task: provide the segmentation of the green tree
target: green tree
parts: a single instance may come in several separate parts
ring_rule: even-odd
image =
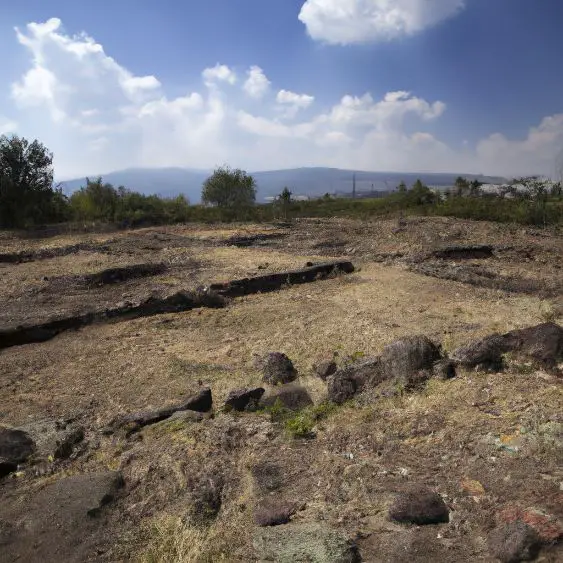
[[[53,155],[37,140],[30,142],[24,138],[14,135],[10,137],[2,135],[0,139],[0,224],[9,227],[22,227],[27,225],[60,220],[64,218],[66,207],[66,201],[62,191],[53,186]]]
[[[86,179],[86,186],[74,193],[70,198],[70,205],[76,219],[82,220],[105,221],[114,221],[118,207],[119,192],[123,196],[127,190],[122,189],[118,192],[111,184],[103,182],[102,178],[100,177],[94,180]]]
[[[406,185],[404,181],[401,181],[397,188],[399,194],[406,194],[408,190]]]
[[[469,183],[467,179],[460,176],[458,176],[455,181],[455,192],[458,197],[462,197],[466,195],[469,191],[470,187]]]
[[[292,193],[288,187],[284,187],[283,191],[281,193],[277,198],[280,205],[281,211],[284,219],[287,219],[288,216],[288,212],[292,202]]]
[[[202,194],[202,199],[203,203],[217,206],[217,207],[235,210],[243,209],[253,205],[256,198],[256,184],[255,179],[244,171],[239,169],[232,169],[227,166],[223,166],[216,169],[211,176],[206,179],[203,185]]]

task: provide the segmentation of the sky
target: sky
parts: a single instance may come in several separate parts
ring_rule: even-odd
[[[561,0],[305,0],[126,0],[114,1],[23,0],[0,3],[0,134],[15,134],[43,142],[54,154],[55,175],[61,180],[134,167],[181,167],[206,169],[225,164],[251,171],[308,166],[325,166],[372,171],[478,173],[513,177],[531,174],[560,175],[563,171],[563,75],[561,71],[563,7]]]

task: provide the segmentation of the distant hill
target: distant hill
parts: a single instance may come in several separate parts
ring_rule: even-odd
[[[260,203],[279,194],[286,185],[295,195],[315,197],[328,193],[336,195],[349,194],[352,190],[354,171],[334,168],[317,167],[251,172],[257,183],[257,198]],[[173,197],[183,193],[193,204],[200,201],[202,184],[212,171],[177,168],[137,168],[113,172],[103,176],[103,180],[117,187],[122,185],[129,189],[146,194],[155,194],[165,197]],[[452,186],[457,176],[463,176],[471,180],[476,179],[486,183],[493,184],[505,182],[505,178],[457,173],[410,173],[357,171],[356,176],[356,192],[384,191],[392,190],[403,180],[409,187],[419,178],[427,185],[435,187]],[[84,178],[62,182],[64,192],[69,194],[86,184]]]

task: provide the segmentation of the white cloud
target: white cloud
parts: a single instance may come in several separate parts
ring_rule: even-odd
[[[236,84],[237,78],[236,73],[226,65],[223,65],[218,63],[215,67],[207,68],[203,71],[202,75],[205,82],[209,86],[213,85],[217,82],[226,82],[232,85]]]
[[[449,146],[431,133],[431,122],[447,119],[446,104],[440,100],[428,100],[406,91],[393,91],[377,98],[369,93],[349,93],[330,106],[320,107],[313,95],[296,93],[277,88],[275,97],[264,90],[261,95],[273,103],[258,104],[241,89],[228,88],[238,80],[232,68],[222,64],[203,70],[201,88],[175,97],[167,95],[166,88],[152,75],[136,76],[106,54],[102,46],[85,34],[71,36],[63,32],[60,20],[52,19],[46,22],[27,25],[25,32],[17,31],[18,42],[29,54],[29,67],[22,69],[21,76],[11,87],[13,108],[3,108],[4,116],[0,118],[0,132],[16,132],[30,139],[38,138],[54,152],[56,173],[61,178],[99,174],[134,166],[178,166],[208,168],[225,162],[251,170],[299,166],[332,166],[370,170],[477,172],[511,175],[551,172],[563,145],[563,114],[546,117],[522,139],[510,139],[499,133],[491,134],[474,145],[468,144],[459,150]],[[249,77],[265,76],[259,67],[251,67]]]
[[[271,83],[259,66],[252,66],[247,73],[248,77],[243,86],[244,91],[251,97],[255,99],[261,99],[268,91]]]
[[[301,8],[299,18],[305,25],[309,34],[313,39],[332,44],[350,44],[393,39],[402,36],[411,35],[442,22],[459,12],[466,5],[466,0],[307,0]]]
[[[277,92],[276,101],[279,105],[278,110],[281,110],[283,116],[287,118],[292,118],[296,116],[299,110],[308,108],[314,101],[314,96],[303,94],[299,94],[283,89]]]

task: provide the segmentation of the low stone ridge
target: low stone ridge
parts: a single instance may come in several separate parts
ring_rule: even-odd
[[[237,389],[230,391],[225,402],[225,407],[229,410],[242,411],[255,409],[266,389],[259,387],[261,388],[256,388],[248,389],[250,388]]]
[[[510,352],[516,353],[529,358],[547,369],[554,369],[563,358],[563,328],[557,324],[549,322],[531,327],[511,331],[502,335],[494,334],[468,344],[455,350],[452,355],[452,359],[460,365],[469,368],[500,370],[503,366],[503,355]]]
[[[449,510],[440,495],[425,488],[412,488],[414,489],[399,493],[389,509],[389,517],[393,520],[402,523],[410,523],[420,525],[447,523],[449,522]]]
[[[60,247],[40,249],[36,251],[22,251],[11,253],[0,253],[0,263],[10,263],[14,264],[69,255],[82,251],[99,251],[104,249],[105,245],[84,242]]]
[[[62,332],[69,330],[75,330],[94,323],[104,323],[157,315],[159,314],[180,312],[200,307],[221,308],[227,304],[220,296],[208,293],[192,293],[182,291],[162,298],[151,297],[138,304],[129,304],[102,311],[57,319],[33,325],[0,329],[0,349],[4,349],[9,347],[50,340]]]
[[[190,397],[181,404],[150,411],[141,412],[125,415],[121,415],[113,419],[103,431],[106,434],[112,434],[119,430],[124,430],[127,436],[135,432],[146,426],[160,422],[169,418],[175,413],[181,411],[194,411],[202,413],[210,411],[212,407],[212,394],[210,388],[204,388],[196,394]]]
[[[269,292],[278,290],[287,285],[293,285],[314,282],[320,279],[324,279],[336,274],[344,273],[348,274],[354,272],[355,268],[350,261],[338,261],[320,264],[305,268],[291,271],[267,274],[250,278],[241,279],[219,284],[212,284],[209,290],[225,297],[238,297],[251,294]]]
[[[526,523],[518,521],[496,528],[489,534],[488,541],[488,546],[492,555],[503,563],[517,563],[523,561],[531,561],[535,559],[539,552],[541,545],[539,537],[535,530]]]
[[[258,528],[254,535],[253,545],[259,561],[274,561],[278,563],[361,563],[361,557],[356,545],[339,532],[331,528],[327,524],[311,523],[292,523],[280,526]]]
[[[125,266],[118,268],[109,268],[93,274],[89,274],[82,276],[76,276],[76,281],[88,287],[93,287],[113,284],[118,283],[122,283],[128,280],[152,276],[156,276],[164,273],[167,269],[166,264],[160,263],[149,263],[145,264],[134,264],[130,266]]]
[[[493,245],[479,244],[474,245],[458,245],[448,246],[431,252],[431,256],[435,258],[442,259],[460,260],[465,259],[483,259],[492,258],[494,249]]]
[[[273,240],[277,240],[281,238],[287,237],[287,233],[259,233],[259,234],[243,236],[233,236],[225,240],[225,244],[229,246],[246,247],[250,247],[255,245],[259,245],[262,243],[266,243]]]
[[[4,476],[16,470],[19,463],[25,462],[29,457],[35,453],[36,449],[36,444],[29,434],[23,430],[14,428],[0,427],[0,476]]]
[[[263,361],[261,362],[264,382],[271,385],[275,385],[289,383],[297,379],[297,372],[292,362],[286,354],[279,352],[272,352],[267,354]]]
[[[287,409],[297,411],[313,405],[313,401],[310,396],[307,390],[302,386],[291,383],[274,388],[268,391],[266,395],[261,399],[260,404],[261,407],[271,407],[278,403]]]

